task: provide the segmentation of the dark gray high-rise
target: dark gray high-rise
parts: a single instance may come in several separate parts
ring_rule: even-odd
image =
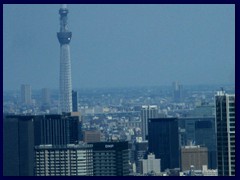
[[[180,152],[179,145],[178,124],[177,118],[157,118],[153,119],[149,119],[148,121],[149,143],[149,151],[150,153],[154,153],[157,159],[161,159],[161,170],[179,168],[179,164],[180,160],[179,153]]]
[[[36,116],[34,122],[35,120],[34,126],[35,124],[35,143],[36,145],[45,144],[60,145],[73,144],[78,142],[79,132],[79,122],[80,124],[79,116],[74,116],[69,113],[65,113],[67,114],[59,115],[54,115]]]
[[[128,176],[129,174],[129,157],[128,142],[98,142],[94,143],[89,143],[93,145],[93,175],[96,176]]]
[[[72,91],[72,111],[74,112],[78,112],[78,92],[73,90]]]
[[[23,115],[9,115],[3,117],[3,175],[8,176],[32,176],[34,171],[33,167],[34,161],[34,146],[39,145],[50,144],[59,146],[69,144],[74,144],[78,143],[79,133],[79,116],[75,116],[68,113],[69,114],[57,115],[38,115],[40,116],[30,115],[27,116]]]
[[[179,133],[180,137],[180,145],[183,146],[187,146],[191,144],[195,145],[199,145],[203,147],[207,147],[208,149],[208,168],[211,169],[215,169],[217,168],[216,147],[216,135],[215,122],[215,118],[213,117],[183,117],[178,119],[179,129],[180,129]]]
[[[235,151],[236,153],[235,146],[235,94],[226,94],[226,93],[222,91],[217,93],[215,97],[216,109],[216,119],[217,141],[217,159],[218,175],[221,176],[235,176],[235,169],[236,165],[235,164],[236,160]]]
[[[33,176],[34,152],[33,150],[35,141],[34,140],[34,116],[4,116],[3,119],[3,176]]]
[[[134,159],[136,164],[136,169],[137,173],[140,173],[140,160],[144,159],[146,157],[148,149],[148,141],[143,141],[139,142],[136,142],[135,145],[135,155]]]

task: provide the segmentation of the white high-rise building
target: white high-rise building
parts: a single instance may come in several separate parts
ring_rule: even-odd
[[[43,88],[42,91],[42,103],[45,104],[49,104],[50,102],[50,90],[47,88]]]
[[[161,164],[160,166],[161,160],[159,159],[155,159],[155,155],[151,153],[147,156],[147,159],[144,159],[140,160],[140,170],[141,172],[139,173],[144,174],[151,173],[155,173],[159,174],[161,171],[160,172],[161,168]]]
[[[70,52],[70,48],[69,44],[71,40],[72,34],[68,29],[67,15],[69,11],[68,12],[67,5],[63,3],[59,11],[60,17],[60,32],[56,33],[60,44],[60,104],[61,112],[72,112],[72,90],[71,71]]]
[[[230,95],[222,91],[218,92],[216,96],[215,95],[216,115],[216,119],[217,141],[217,161],[218,175],[221,176],[235,176],[235,158],[236,160],[235,151],[235,94]]]
[[[146,138],[148,135],[148,119],[151,118],[157,118],[158,116],[158,107],[155,105],[148,105],[150,106],[145,105],[143,107],[142,105],[141,114],[141,125],[142,137],[144,141],[148,138]]]
[[[31,86],[26,84],[22,84],[24,85],[21,85],[21,99],[22,103],[27,104],[28,104],[28,105],[32,103],[32,99],[31,97],[32,95],[31,90]]]
[[[92,176],[93,174],[93,152],[92,145],[88,144],[69,144],[60,146],[62,145],[57,146],[49,145],[40,145],[35,147],[35,175],[38,176]]]

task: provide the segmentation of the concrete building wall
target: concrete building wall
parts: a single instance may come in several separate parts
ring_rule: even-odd
[[[191,165],[193,165],[196,171],[197,170],[201,170],[203,165],[208,165],[208,149],[204,147],[194,146],[186,146],[181,148],[181,167],[182,171],[185,171],[190,169]]]

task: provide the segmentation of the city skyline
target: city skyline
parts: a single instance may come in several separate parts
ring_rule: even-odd
[[[69,4],[70,14],[69,27],[74,34],[71,44],[71,53],[73,88],[102,87],[147,86],[169,85],[174,81],[178,81],[182,84],[212,84],[235,83],[235,5],[167,5],[163,4],[155,5],[77,5]],[[4,90],[19,89],[21,84],[30,84],[34,90],[44,87],[57,88],[59,80],[59,45],[55,37],[59,29],[58,14],[59,5],[3,5],[3,84]]]

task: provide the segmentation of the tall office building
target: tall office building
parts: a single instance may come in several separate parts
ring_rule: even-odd
[[[74,144],[78,143],[79,137],[79,117],[68,114],[61,115],[26,115],[9,115],[3,117],[3,174],[7,176],[33,176],[34,152],[34,146],[47,144],[58,145]]]
[[[152,105],[148,106],[144,105],[146,106],[142,106],[141,113],[141,127],[142,137],[144,141],[147,139],[148,139],[148,119],[151,118],[157,118],[158,116],[158,107],[156,105]]]
[[[78,92],[73,90],[72,91],[72,111],[74,112],[78,112]]]
[[[93,174],[93,164],[92,145],[86,144],[69,144],[65,145],[58,146],[48,145],[40,145],[35,147],[35,175],[38,176],[92,176]]]
[[[235,158],[236,160],[235,153],[235,95],[226,94],[226,93],[222,91],[217,93],[216,97],[215,95],[216,111],[216,119],[217,141],[217,157],[218,175],[221,176],[235,176]]]
[[[215,123],[214,121],[202,120],[204,121],[196,121],[195,124],[195,144],[200,146],[205,147],[208,149],[208,168],[211,169],[217,169],[217,151],[216,136]],[[208,119],[210,120],[210,118]]]
[[[50,104],[50,90],[47,88],[43,88],[42,91],[42,104]]]
[[[67,16],[68,12],[69,12],[66,4],[62,4],[60,10],[59,9],[60,19],[60,32],[56,33],[60,44],[60,102],[61,112],[72,112],[72,90],[71,71],[70,52],[70,48],[69,44],[71,40],[72,34],[73,33],[69,31],[68,27]]]
[[[33,176],[34,152],[33,150],[34,144],[34,116],[4,116],[3,119],[3,176]]]
[[[129,165],[128,142],[99,142],[95,143],[90,143],[93,144],[93,175],[96,176],[125,176],[129,175]]]
[[[194,146],[183,146],[181,149],[181,170],[184,171],[189,170],[192,164],[195,168],[195,170],[201,170],[203,165],[206,165],[207,167],[208,161],[208,150],[206,147]]]
[[[157,159],[161,159],[161,170],[179,168],[179,142],[178,127],[178,123],[177,118],[157,118],[153,119],[149,119],[148,122],[149,142],[149,150],[147,150],[151,153],[154,153]]]
[[[140,171],[140,160],[144,159],[146,157],[148,149],[148,141],[139,141],[141,142],[136,142],[135,145],[135,153],[134,158],[136,165],[136,169],[137,173],[140,173],[141,169]]]
[[[180,140],[180,146],[187,146],[191,144],[195,145],[199,145],[203,147],[207,147],[208,149],[208,164],[207,164],[210,169],[215,169],[217,168],[217,164],[216,151],[217,150],[216,145],[216,137],[215,122],[215,118],[213,117],[189,117],[185,118],[179,118],[178,122],[179,124],[180,132],[179,130]]]
[[[32,100],[32,99],[31,95],[32,97],[31,87],[30,85],[24,84],[22,85],[21,86],[21,101],[23,104],[27,104],[27,105],[31,104]]]
[[[181,102],[183,98],[183,86],[181,85],[177,82],[173,82],[173,98],[174,102]]]
[[[52,115],[36,116],[34,121],[36,138],[35,139],[35,144],[37,145],[44,144],[63,145],[70,144],[74,144],[78,143],[79,137],[79,123],[81,123],[78,115],[73,115],[73,113],[65,113],[62,115]]]

